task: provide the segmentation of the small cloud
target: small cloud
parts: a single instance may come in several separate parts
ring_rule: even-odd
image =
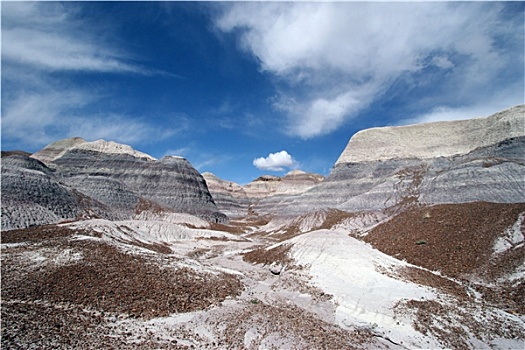
[[[235,109],[233,105],[231,103],[229,99],[225,99],[217,109],[217,113],[222,115],[223,114],[227,114],[232,113]]]
[[[455,66],[453,62],[450,61],[448,57],[443,55],[444,56],[436,56],[432,58],[432,64],[439,68],[444,69],[449,69],[454,67]]]
[[[295,166],[297,163],[287,151],[284,150],[276,153],[270,153],[267,158],[262,157],[254,159],[253,164],[256,167],[261,170],[279,171],[283,171],[285,167],[289,168]]]

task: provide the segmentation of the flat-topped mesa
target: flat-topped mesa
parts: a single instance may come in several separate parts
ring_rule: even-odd
[[[477,148],[489,146],[510,138],[522,136],[525,134],[525,105],[520,105],[486,117],[455,121],[435,122],[404,126],[375,128],[363,130],[355,134],[350,140],[345,149],[337,161],[336,166],[340,164],[382,160],[416,158],[423,159],[466,154]]]

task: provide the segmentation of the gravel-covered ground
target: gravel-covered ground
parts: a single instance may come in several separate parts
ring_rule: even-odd
[[[243,234],[243,225],[219,225],[214,228],[238,234],[240,239],[198,239],[175,242],[171,245],[105,240],[102,234],[86,229],[72,229],[62,225],[50,225],[2,232],[1,277],[1,349],[354,349],[399,348],[404,346],[374,331],[371,325],[336,326],[334,311],[338,306],[333,297],[310,283],[309,266],[297,266],[289,253],[294,244],[286,243],[267,248],[276,241],[259,236],[250,241]],[[422,335],[434,337],[443,347],[464,348],[472,346],[472,336],[481,344],[507,344],[500,339],[514,339],[507,348],[525,340],[523,325],[525,283],[523,275],[509,278],[525,261],[523,244],[517,244],[498,254],[494,254],[494,245],[505,230],[519,222],[519,214],[525,211],[525,204],[472,203],[417,208],[403,213],[375,227],[363,239],[385,253],[414,265],[378,271],[394,278],[438,291],[439,297],[434,300],[401,300],[394,308],[394,313],[411,320],[413,328]],[[282,273],[272,273],[272,266],[277,265]]]
[[[522,273],[510,282],[505,277],[516,273],[525,263],[525,247],[523,243],[509,244],[509,249],[498,254],[494,249],[495,244],[505,231],[517,223],[523,235],[525,231],[524,221],[519,223],[521,213],[525,212],[525,203],[511,204],[476,202],[477,203],[448,204],[416,208],[402,213],[373,229],[363,239],[387,254],[432,271],[437,271],[462,283],[455,284],[449,280],[415,270],[407,270],[404,277],[419,283],[436,286],[455,295],[464,294],[465,286],[469,286],[482,293],[486,301],[513,313],[525,315],[525,277]]]
[[[185,257],[175,254],[164,254],[157,249],[139,244],[135,246],[103,241],[98,233],[84,230],[73,230],[63,226],[51,225],[2,233],[2,265],[1,344],[3,349],[184,349],[192,348],[219,349],[289,348],[352,349],[374,341],[367,330],[345,330],[321,320],[311,313],[292,304],[269,305],[247,291],[246,277],[217,268],[204,261],[219,254],[197,254],[202,248],[197,248]],[[238,260],[247,267],[248,280],[256,286],[258,279],[273,278],[267,268],[243,262],[240,254]],[[292,288],[291,274],[288,278],[270,280],[273,285],[263,292],[273,294],[273,289],[280,290],[280,281]],[[205,251],[223,252],[228,242],[211,240],[205,244],[217,244]],[[183,318],[178,321],[171,321],[174,316]],[[308,287],[304,285],[300,292],[308,291]],[[284,251],[278,255],[284,258]]]

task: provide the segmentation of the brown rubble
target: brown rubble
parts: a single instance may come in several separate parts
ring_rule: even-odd
[[[509,227],[515,222],[520,214],[525,211],[525,203],[510,204],[479,202],[458,204],[446,204],[420,207],[401,213],[390,220],[373,228],[363,239],[385,253],[431,270],[438,270],[451,277],[458,277],[471,273],[488,263],[492,256],[495,240]]]
[[[61,236],[53,241],[42,241],[38,244],[30,244],[9,248],[2,253],[2,300],[20,300],[28,302],[39,300],[51,303],[69,303],[80,306],[110,312],[127,314],[132,317],[145,318],[164,316],[173,313],[200,310],[220,302],[230,295],[238,295],[242,289],[240,281],[234,276],[224,273],[214,275],[204,272],[198,272],[188,268],[163,268],[156,260],[154,254],[146,255],[139,255],[123,251],[112,245],[92,240],[73,240]],[[20,253],[32,254],[47,250],[72,251],[83,258],[62,264],[46,264],[36,268],[20,269]]]

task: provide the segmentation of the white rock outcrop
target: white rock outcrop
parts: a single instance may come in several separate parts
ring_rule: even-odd
[[[134,157],[152,161],[156,160],[155,158],[145,153],[135,150],[131,146],[110,141],[100,140],[89,142],[79,137],[72,138],[69,138],[52,143],[41,150],[30,156],[47,164],[48,164],[64,155],[68,151],[70,152],[76,150],[85,150],[108,154],[121,155],[126,154]]]
[[[451,156],[461,154],[466,154],[477,148],[489,146],[509,138],[525,135],[525,105],[520,105],[487,117],[456,121],[435,122],[404,126],[372,128],[360,131],[353,136],[335,164],[339,164],[369,161],[387,160],[395,158],[418,158],[422,159]]]

